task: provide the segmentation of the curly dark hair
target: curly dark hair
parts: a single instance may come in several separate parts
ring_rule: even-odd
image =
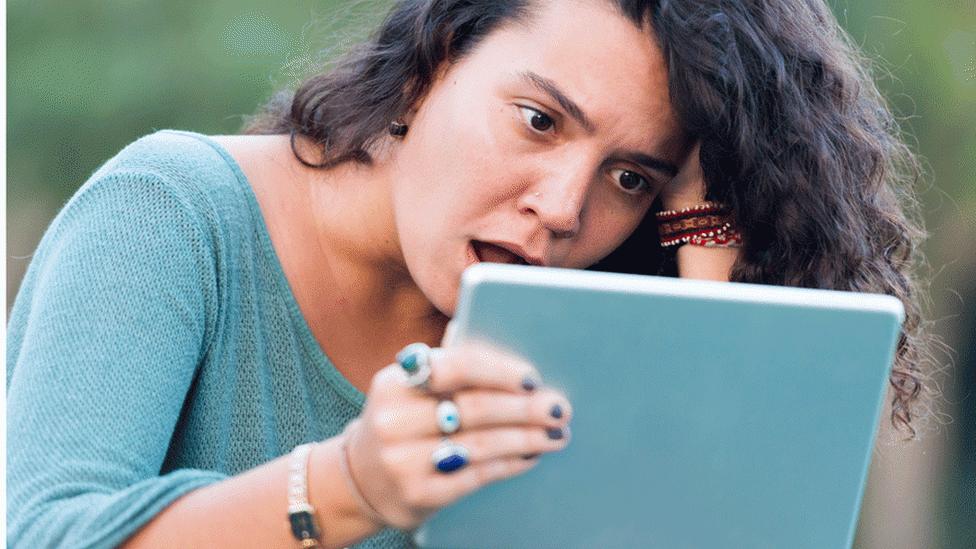
[[[701,142],[700,159],[709,198],[730,204],[746,242],[731,274],[732,281],[890,294],[902,300],[906,314],[890,379],[892,390],[891,423],[914,437],[913,414],[923,389],[921,365],[926,362],[928,339],[921,322],[919,278],[914,274],[921,261],[918,246],[925,235],[912,188],[923,173],[918,159],[904,141],[899,125],[871,78],[869,61],[860,55],[823,0],[613,0],[612,5],[640,28],[651,27],[668,66],[670,98],[685,132]],[[369,149],[386,135],[389,125],[425,96],[442,64],[456,62],[499,26],[532,18],[535,3],[523,0],[408,0],[397,2],[371,39],[353,48],[329,70],[310,77],[293,90],[280,91],[243,128],[249,134],[291,134],[294,154],[305,164],[325,168],[347,161],[370,163]],[[653,216],[647,216],[632,236],[593,269],[637,273],[675,274],[673,261],[659,247]],[[313,164],[297,153],[295,136],[312,141],[321,151],[321,161]]]

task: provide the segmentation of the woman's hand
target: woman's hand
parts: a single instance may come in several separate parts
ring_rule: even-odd
[[[397,364],[389,365],[374,376],[363,413],[346,432],[351,473],[364,498],[381,516],[386,525],[404,529],[416,527],[431,513],[492,482],[522,473],[535,465],[540,454],[565,448],[569,440],[568,424],[572,413],[567,397],[557,391],[542,387],[537,370],[522,359],[484,345],[466,345],[454,348],[436,349],[431,354],[431,373],[428,392],[406,385],[406,372]],[[437,423],[436,408],[442,399],[451,399],[458,407],[461,427],[450,438],[470,451],[469,464],[456,471],[444,474],[435,470],[431,457],[443,437]]]
[[[700,142],[696,142],[688,155],[684,163],[679,169],[679,173],[661,190],[660,195],[663,207],[669,210],[675,210],[699,204],[705,201],[705,187],[703,174],[700,161]]]
[[[721,281],[729,281],[732,269],[739,256],[739,249],[726,247],[706,247],[687,244],[679,247],[676,253],[677,270],[680,277]],[[700,142],[696,142],[678,173],[661,192],[662,207],[667,210],[679,210],[705,202],[705,185],[700,159]]]

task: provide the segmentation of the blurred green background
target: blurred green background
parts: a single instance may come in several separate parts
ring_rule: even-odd
[[[70,2],[10,0],[7,4],[8,75],[7,84],[7,287],[8,311],[35,246],[59,208],[99,165],[136,138],[160,128],[178,128],[213,134],[235,133],[274,89],[291,83],[362,36],[382,15],[386,2],[340,2],[228,0],[207,1],[77,0]],[[873,460],[855,546],[862,548],[976,548],[976,306],[976,94],[976,0],[834,1],[830,3],[842,25],[876,64],[876,78],[909,133],[909,141],[926,161],[928,175],[917,187],[931,235],[925,246],[929,267],[923,272],[930,282],[927,316],[931,328],[948,346],[937,353],[931,386],[940,394],[918,441],[903,444],[883,426]]]

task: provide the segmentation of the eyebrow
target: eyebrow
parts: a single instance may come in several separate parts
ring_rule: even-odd
[[[555,101],[590,134],[595,130],[595,126],[582,110],[579,105],[567,96],[554,81],[531,71],[524,71],[518,74],[522,79],[527,81],[544,93],[548,94]]]
[[[576,102],[569,98],[554,81],[532,71],[523,71],[517,74],[522,79],[548,95],[555,101],[577,122],[589,133],[595,132],[595,126]],[[637,152],[625,152],[620,155],[622,159],[641,165],[648,169],[660,172],[672,177],[678,173],[678,167],[674,164],[648,154]]]
[[[673,177],[677,175],[678,171],[678,167],[672,163],[660,159],[643,153],[633,152],[625,152],[620,156],[624,159],[643,166],[648,169],[660,172],[665,174],[669,177]]]

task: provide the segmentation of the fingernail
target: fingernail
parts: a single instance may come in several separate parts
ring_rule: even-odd
[[[559,403],[552,406],[550,411],[550,415],[554,418],[558,419],[563,416],[563,411]]]
[[[554,440],[561,440],[564,436],[562,428],[548,428],[547,431],[547,435],[549,439]]]
[[[522,382],[522,388],[527,391],[530,392],[534,391],[538,386],[538,382],[530,376],[526,376]]]
[[[535,454],[531,454],[521,455],[522,459],[527,460],[529,460],[537,458],[541,455],[537,453],[533,453]]]

